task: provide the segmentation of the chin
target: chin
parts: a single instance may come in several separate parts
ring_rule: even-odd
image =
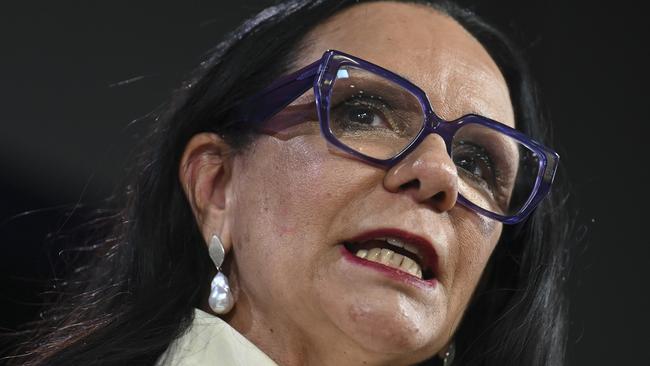
[[[339,300],[337,304],[331,304],[327,311],[330,318],[343,333],[351,340],[370,353],[392,355],[401,360],[405,357],[412,357],[424,359],[436,352],[436,344],[444,344],[437,335],[443,335],[441,324],[435,320],[435,312],[431,311],[425,312],[421,304],[415,303],[410,299],[402,294],[396,293],[388,297],[384,289],[382,301],[378,301],[369,293],[364,294],[358,293],[356,297],[348,296],[345,301]]]

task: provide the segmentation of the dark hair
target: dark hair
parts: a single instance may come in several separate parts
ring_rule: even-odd
[[[90,261],[76,273],[57,302],[13,361],[24,365],[153,364],[171,342],[187,328],[192,321],[193,311],[204,299],[213,267],[178,179],[178,165],[186,143],[196,132],[209,131],[219,134],[237,151],[242,151],[255,136],[228,118],[228,112],[236,102],[267,85],[275,78],[291,70],[301,37],[316,24],[343,8],[360,2],[352,0],[290,0],[262,11],[225,37],[177,91],[165,109],[156,113],[151,131],[134,166],[130,182],[124,186],[124,208],[104,219],[104,234],[94,245]],[[455,336],[457,352],[455,365],[563,365],[566,337],[566,302],[564,278],[567,258],[564,242],[567,224],[562,218],[556,189],[525,222],[505,228]],[[498,64],[509,86],[518,129],[543,142],[548,142],[548,123],[541,114],[534,85],[521,55],[504,35],[472,13],[446,1],[418,2],[432,6],[454,18],[481,42]],[[423,365],[438,362],[432,358]]]

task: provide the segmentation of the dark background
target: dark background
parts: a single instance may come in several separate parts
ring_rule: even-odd
[[[25,1],[0,10],[0,211],[0,328],[7,330],[39,316],[38,293],[47,289],[46,280],[62,270],[56,255],[60,246],[49,238],[68,231],[84,220],[86,210],[104,206],[102,199],[110,195],[123,174],[130,158],[129,152],[142,130],[139,120],[165,100],[224,33],[272,1],[144,1]],[[568,346],[571,365],[650,365],[647,355],[650,324],[649,308],[650,252],[645,227],[648,216],[648,104],[649,27],[643,10],[608,2],[608,6],[591,1],[503,1],[481,1],[474,8],[524,46],[554,122],[555,144],[571,188],[570,212],[574,220],[571,244],[575,260],[569,281],[571,289],[571,334]],[[86,206],[67,214],[77,203]]]

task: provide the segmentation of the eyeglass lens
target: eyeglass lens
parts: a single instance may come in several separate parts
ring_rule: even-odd
[[[394,157],[407,147],[417,136],[425,122],[425,113],[417,97],[405,88],[382,76],[361,68],[345,65],[338,69],[330,95],[329,126],[333,135],[345,145],[366,156],[382,160]],[[481,124],[467,123],[457,130],[451,142],[451,157],[457,168],[459,179],[459,193],[469,201],[482,209],[504,216],[511,216],[518,213],[532,195],[539,169],[539,159],[532,150],[505,134]]]

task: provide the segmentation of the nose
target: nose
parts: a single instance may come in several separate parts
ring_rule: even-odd
[[[458,180],[456,167],[447,152],[445,142],[439,135],[429,134],[410,154],[389,169],[384,178],[384,185],[387,190],[394,193],[403,192],[413,197],[416,201],[421,203],[430,202],[437,211],[444,212],[449,210],[455,205],[458,194]]]

